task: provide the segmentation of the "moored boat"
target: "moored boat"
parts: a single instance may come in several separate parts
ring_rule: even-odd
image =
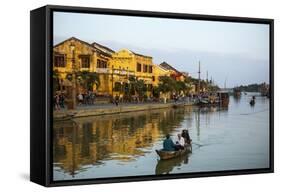
[[[229,93],[225,91],[219,91],[218,94],[219,101],[219,105],[222,107],[228,107],[229,103]]]
[[[240,97],[241,95],[241,90],[237,87],[233,89],[233,91],[234,97]]]

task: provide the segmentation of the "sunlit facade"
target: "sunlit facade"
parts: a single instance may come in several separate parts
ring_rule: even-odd
[[[98,74],[100,82],[100,86],[93,85],[93,90],[97,95],[112,96],[118,96],[123,97],[126,93],[126,88],[128,88],[132,77],[137,80],[143,80],[146,87],[146,91],[145,95],[148,97],[153,97],[153,88],[159,85],[159,76],[169,76],[173,77],[178,74],[181,74],[178,71],[159,65],[153,63],[153,58],[150,56],[139,54],[127,49],[123,49],[116,52],[109,48],[94,42],[91,44],[73,37],[72,37],[54,46],[53,53],[53,70],[58,72],[60,81],[60,89],[64,90],[66,85],[72,84],[67,79],[67,74],[71,73],[74,71],[83,71],[94,72]],[[176,76],[176,80],[182,81],[183,76]],[[83,91],[81,87],[79,91]],[[137,94],[135,92],[131,95]]]

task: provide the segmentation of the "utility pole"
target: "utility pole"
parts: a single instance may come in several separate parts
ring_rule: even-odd
[[[201,71],[200,62],[199,60],[199,65],[198,78],[198,93],[200,93],[200,77]]]
[[[113,98],[113,91],[114,81],[113,77],[114,71],[114,67],[112,64],[111,75],[111,81],[112,79],[111,84],[111,88],[112,100]]]
[[[206,76],[206,80],[208,84],[208,71],[207,69]]]

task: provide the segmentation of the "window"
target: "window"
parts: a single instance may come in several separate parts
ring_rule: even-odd
[[[137,63],[137,72],[141,72],[141,64],[139,63]]]
[[[89,56],[83,55],[85,56],[81,56],[81,68],[90,68],[90,56]]]
[[[107,61],[101,60],[102,59],[97,59],[97,68],[107,68]]]
[[[148,66],[147,65],[143,65],[143,72],[146,72],[144,73],[148,72]]]
[[[155,79],[155,76],[152,76],[152,80],[154,83]]]
[[[152,70],[152,66],[149,66],[149,73],[150,73],[154,72]]]
[[[65,57],[62,53],[61,55],[55,55],[54,60],[54,67],[65,67],[66,65],[65,61]]]

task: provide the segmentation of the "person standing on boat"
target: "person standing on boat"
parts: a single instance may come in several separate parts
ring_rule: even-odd
[[[170,137],[169,133],[168,135],[167,133],[166,138],[163,143],[163,150],[166,151],[175,151],[175,145],[171,138]]]
[[[184,149],[185,144],[185,140],[184,139],[181,135],[182,134],[178,134],[177,136],[175,148],[176,150],[180,150]]]
[[[192,140],[191,140],[188,130],[182,130],[182,135],[181,136],[185,139],[185,143],[190,144]]]

